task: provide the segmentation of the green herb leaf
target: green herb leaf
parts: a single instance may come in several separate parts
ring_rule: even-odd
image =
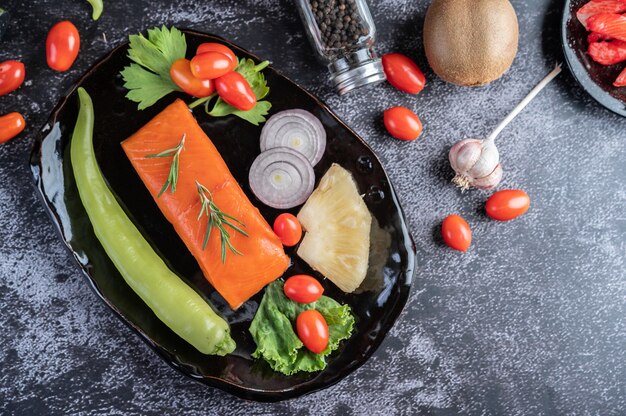
[[[266,121],[266,115],[268,114],[271,107],[271,103],[267,101],[258,101],[253,109],[246,111],[239,110],[223,101],[220,97],[218,99],[211,110],[206,109],[207,113],[208,114],[213,117],[223,117],[231,114],[239,117],[249,122],[254,125],[258,125]]]
[[[212,231],[214,227],[219,230],[221,242],[221,255],[222,263],[225,263],[226,257],[226,247],[235,254],[242,255],[230,242],[231,235],[227,232],[225,226],[228,226],[237,232],[247,237],[248,235],[241,227],[245,228],[245,224],[234,217],[221,211],[213,201],[213,197],[210,191],[200,183],[196,181],[197,190],[200,198],[201,204],[198,220],[202,218],[203,214],[207,216],[207,228],[203,242],[203,250],[205,249]]]
[[[246,111],[239,110],[219,98],[215,102],[210,109],[210,107],[213,97],[208,97],[204,102],[205,106],[205,110],[211,117],[223,117],[231,114],[239,117],[249,122],[254,125],[258,125],[266,121],[266,117],[271,107],[271,103],[267,101],[261,101],[270,91],[265,77],[261,71],[270,64],[267,60],[256,65],[252,59],[241,59],[235,70],[241,74],[246,79],[254,93],[257,99],[257,103],[253,109]],[[198,100],[191,105],[192,108],[203,102]]]
[[[264,75],[261,71],[269,65],[269,61],[264,61],[257,65],[256,66],[252,59],[244,59],[239,61],[237,68],[235,70],[241,74],[249,83],[258,100],[262,99],[270,92]]]
[[[326,357],[339,347],[341,341],[350,337],[352,333],[355,320],[348,305],[342,305],[327,296],[322,296],[318,301],[308,304],[302,304],[292,301],[285,296],[283,289],[283,282],[275,281],[266,287],[264,296],[249,329],[257,347],[252,356],[256,358],[261,358],[268,362],[272,369],[287,375],[291,375],[300,371],[311,372],[323,370],[326,366]],[[317,309],[324,317],[329,327],[329,343],[326,349],[320,354],[315,354],[305,348],[293,329],[298,315],[307,309]]]
[[[162,188],[156,197],[159,197],[166,191],[168,187],[171,187],[171,193],[174,194],[175,193],[178,180],[179,167],[179,163],[180,155],[184,147],[186,135],[184,133],[179,144],[175,147],[156,154],[151,154],[144,157],[149,158],[172,157],[172,160],[168,177]]]
[[[125,82],[125,87],[130,90],[126,96],[131,100],[139,103],[138,107],[140,110],[149,107],[171,92],[180,90],[170,78],[169,71],[172,64],[177,60],[185,57],[187,47],[184,34],[174,27],[170,29],[164,26],[160,28],[155,28],[148,30],[148,38],[144,37],[142,34],[129,36],[130,46],[128,52],[128,56],[134,63],[124,69],[121,74]]]
[[[138,108],[140,110],[150,107],[160,99],[174,90],[171,83],[157,75],[144,69],[140,66],[136,64],[131,64],[120,73],[126,82],[124,85],[129,91],[126,96],[130,100],[139,103]]]

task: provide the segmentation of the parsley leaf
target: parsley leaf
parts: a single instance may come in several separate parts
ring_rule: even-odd
[[[172,92],[172,88],[170,84],[166,82],[159,76],[151,72],[147,71],[137,64],[132,64],[123,70],[122,75],[126,81],[125,86],[129,91],[126,96],[130,100],[139,103],[138,109],[144,109],[156,103],[159,99]]]
[[[182,90],[172,80],[169,74],[170,68],[176,60],[185,58],[187,48],[185,35],[174,27],[168,28],[163,26],[148,30],[148,37],[141,34],[129,36],[129,44],[128,57],[134,62],[122,70],[121,74],[125,82],[124,86],[129,90],[126,96],[130,100],[138,103],[138,109],[142,110],[151,106],[169,93]],[[228,104],[220,98],[213,100],[217,94],[196,100],[189,107],[193,108],[201,104],[205,104],[205,110],[211,117],[223,117],[231,114],[241,118],[257,126],[265,121],[271,107],[271,102],[262,99],[270,92],[265,77],[261,71],[270,64],[267,60],[256,65],[252,59],[240,59],[235,70],[247,80],[257,99],[256,107],[248,111],[241,111]]]
[[[171,92],[180,90],[170,78],[169,71],[172,64],[177,60],[185,57],[187,46],[184,34],[174,27],[169,29],[165,26],[148,30],[148,38],[144,37],[142,34],[129,36],[130,47],[127,55],[134,63],[124,68],[121,74],[125,82],[124,86],[129,90],[127,98],[138,103],[138,109],[142,110],[154,104],[160,99]]]
[[[231,114],[239,117],[249,122],[254,125],[258,125],[266,121],[265,116],[268,114],[271,107],[271,103],[267,101],[258,101],[253,109],[246,111],[239,110],[223,101],[220,97],[214,105],[212,110],[208,111],[208,105],[207,108],[207,114],[213,117],[223,117]]]
[[[241,59],[235,70],[241,74],[248,82],[258,101],[256,105],[253,109],[246,111],[239,110],[219,98],[215,102],[211,109],[210,106],[213,96],[202,99],[197,101],[190,106],[192,108],[201,103],[205,103],[205,110],[211,117],[221,117],[229,115],[234,115],[247,121],[254,125],[258,125],[266,120],[266,116],[269,112],[271,105],[270,101],[262,100],[270,91],[265,78],[261,71],[270,64],[267,60],[256,65],[252,59]]]
[[[258,100],[263,99],[269,92],[269,88],[262,72],[263,69],[269,65],[269,61],[262,61],[259,65],[255,65],[253,59],[245,59],[239,61],[237,68],[235,70],[238,72],[248,81]]]

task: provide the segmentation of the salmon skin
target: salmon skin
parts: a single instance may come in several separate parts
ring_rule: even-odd
[[[137,132],[123,142],[122,146],[127,156],[162,212],[198,262],[204,275],[211,285],[220,293],[234,310],[266,285],[281,276],[291,263],[279,239],[257,209],[249,200],[233,176],[216,148],[198,124],[186,104],[181,100],[176,100]],[[204,238],[207,228],[207,218],[205,214],[198,220],[201,205],[195,181],[205,186],[212,194],[214,203],[223,213],[233,216],[244,224],[247,237],[226,226],[230,236],[230,242],[241,255],[236,254],[227,249],[226,260],[222,262],[220,232],[213,228],[207,244],[203,249]],[[172,157],[145,158],[146,156],[174,148],[180,143],[185,134],[184,147],[180,154],[177,186],[174,194],[169,187],[162,195],[158,196],[169,175]]]

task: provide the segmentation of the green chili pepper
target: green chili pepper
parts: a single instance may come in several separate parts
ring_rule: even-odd
[[[94,21],[98,20],[102,13],[103,9],[103,0],[87,0],[87,1],[92,7],[92,18]]]
[[[71,142],[71,162],[80,197],[94,229],[95,234],[108,255],[127,283],[152,310],[156,316],[178,335],[204,354],[224,355],[232,352],[235,347],[228,324],[214,312],[210,305],[168,268],[128,217],[105,182],[96,160],[93,145],[94,110],[90,95],[82,88],[78,88],[80,104],[78,116]]]

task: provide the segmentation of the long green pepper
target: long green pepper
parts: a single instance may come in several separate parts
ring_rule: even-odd
[[[127,283],[153,311],[157,317],[178,335],[204,354],[224,355],[232,352],[235,348],[235,341],[231,338],[228,323],[216,314],[207,302],[170,270],[152,248],[126,214],[107,185],[96,161],[93,144],[94,110],[90,95],[82,88],[78,88],[80,104],[78,116],[71,142],[71,161],[78,190],[83,204],[94,229],[95,234],[110,258]]]
[[[96,21],[97,20],[99,19],[103,11],[104,6],[103,5],[103,0],[87,0],[87,1],[92,7],[92,20]]]

